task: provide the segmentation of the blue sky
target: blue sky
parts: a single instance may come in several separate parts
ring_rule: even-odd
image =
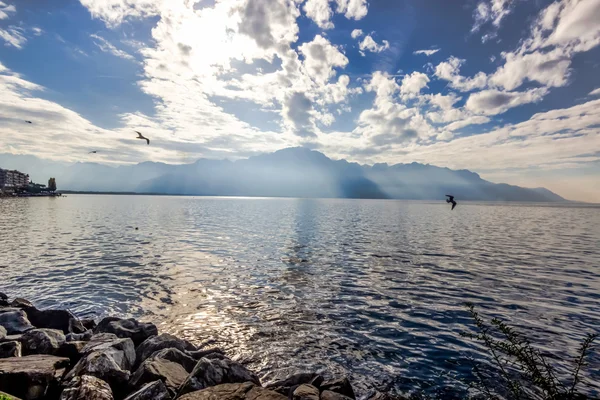
[[[153,161],[180,163],[203,157],[235,159],[291,146],[308,146],[333,157],[365,163],[397,163],[418,162],[474,170],[487,179],[533,187],[545,186],[568,198],[600,202],[600,15],[600,3],[596,0],[527,1],[523,0],[426,1],[302,0],[58,0],[51,2],[0,0],[0,151],[66,161],[91,161],[114,164]],[[133,130],[140,130],[153,140],[151,147],[136,139]],[[92,158],[86,153],[99,150]]]

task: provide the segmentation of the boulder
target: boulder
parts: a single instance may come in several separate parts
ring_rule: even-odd
[[[269,384],[264,387],[287,396],[289,395],[291,389],[303,384],[308,384],[312,382],[319,377],[321,378],[319,384],[314,386],[319,386],[322,381],[322,377],[320,375],[313,373],[299,373],[291,376],[285,379],[276,381]]]
[[[326,390],[321,393],[321,400],[351,400],[353,399],[342,394],[328,390]]]
[[[321,391],[330,391],[338,393],[348,397],[352,399],[356,398],[354,391],[351,384],[347,378],[340,378],[338,379],[332,380],[324,382],[321,386]]]
[[[86,330],[93,330],[95,329],[97,325],[94,319],[92,318],[82,318],[84,319],[80,319],[80,321],[83,326]]]
[[[186,353],[195,359],[198,360],[202,358],[209,358],[210,355],[214,354],[225,355],[225,353],[222,349],[218,348],[210,348],[212,349],[200,350],[193,351],[189,351]]]
[[[73,378],[63,391],[60,397],[60,400],[114,400],[110,386],[104,381],[95,377],[87,375]]]
[[[185,353],[177,349],[173,348],[166,349],[160,350],[152,354],[152,356],[148,359],[156,359],[158,358],[170,361],[179,364],[185,369],[187,373],[191,373],[198,362],[196,360]]]
[[[146,384],[158,380],[164,383],[170,394],[175,395],[186,380],[189,374],[181,365],[175,362],[159,358],[151,357],[143,362],[141,365],[132,375],[129,383],[132,388],[139,389]]]
[[[21,298],[16,298],[10,303],[10,307],[18,308],[23,309],[34,307],[32,303],[29,300]]]
[[[17,341],[10,341],[8,342],[0,343],[0,358],[18,357],[22,357],[22,350],[21,343]]]
[[[50,329],[34,329],[24,333],[21,339],[23,355],[42,354],[58,355],[57,354],[60,348],[66,341],[65,337],[62,331]]]
[[[287,400],[288,398],[276,392],[261,387],[260,388],[249,382],[244,383],[224,384],[189,393],[178,398],[178,400]]]
[[[85,346],[87,342],[79,341],[74,341],[70,342],[64,342],[58,351],[57,355],[63,357],[68,357],[71,361],[71,365],[75,365],[82,357],[81,351]]]
[[[0,343],[15,341],[19,342],[20,344],[23,335],[21,334],[15,334],[11,335],[7,335],[4,339],[0,339]]]
[[[29,321],[25,312],[19,308],[12,307],[10,308],[0,308],[0,326],[4,327],[8,335],[19,334],[24,333],[30,330],[35,328]]]
[[[81,350],[82,355],[87,355],[93,352],[104,352],[110,355],[117,363],[122,370],[130,370],[134,364],[136,359],[134,346],[132,340],[127,338],[123,339],[117,337],[113,334],[107,333],[103,333],[94,335]]]
[[[78,334],[74,333],[69,333],[66,335],[66,339],[68,342],[75,341],[89,341],[93,335],[93,331],[92,330],[88,330],[86,331]]]
[[[25,309],[25,310],[31,323],[38,328],[55,329],[60,330],[64,333],[84,333],[86,330],[76,316],[67,310],[39,310],[34,307]]]
[[[94,351],[81,359],[65,377],[66,380],[71,380],[78,376],[89,375],[105,381],[114,389],[116,388],[120,389],[126,386],[130,376],[130,372],[121,368],[118,362],[108,353],[99,351]]]
[[[236,383],[251,382],[259,386],[261,385],[258,377],[253,373],[240,364],[231,360],[224,360],[216,359],[212,360],[205,358],[201,358],[198,362],[193,370],[180,389],[179,395],[226,383]]]
[[[25,400],[29,400],[40,399],[50,393],[58,387],[58,382],[64,373],[64,369],[69,365],[69,359],[48,355],[32,355],[30,356],[20,357],[5,359],[0,359],[0,390],[21,398]]]
[[[0,326],[0,340],[2,340],[6,338],[7,334],[8,334],[6,329],[2,326]]]
[[[158,329],[153,323],[142,323],[132,318],[130,319],[121,319],[114,317],[106,317],[100,322],[94,330],[94,333],[112,333],[121,338],[131,338],[136,346],[140,344],[150,337],[158,335]]]
[[[292,395],[293,400],[320,400],[320,394],[319,389],[311,385],[307,384],[302,384],[295,389]]]
[[[0,293],[0,307],[7,307],[9,306],[8,297],[7,295],[1,292]]]
[[[178,338],[172,335],[165,333],[161,334],[161,335],[150,337],[138,346],[136,350],[136,364],[139,365],[154,353],[165,348],[175,348],[181,351],[195,351],[196,349],[194,345],[187,341]]]
[[[142,388],[126,397],[125,400],[173,400],[171,395],[164,384],[161,380],[157,380],[146,384]]]

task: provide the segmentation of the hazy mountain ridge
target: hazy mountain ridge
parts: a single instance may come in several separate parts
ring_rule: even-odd
[[[562,197],[544,188],[529,189],[505,184],[496,184],[482,179],[478,174],[468,170],[456,170],[417,163],[388,165],[389,164],[362,165],[344,160],[331,160],[322,153],[302,148],[291,148],[236,161],[200,159],[191,164],[174,165],[161,163],[149,162],[126,166],[112,167],[95,163],[80,163],[70,164],[44,160],[31,156],[0,154],[0,167],[20,170],[29,173],[34,181],[45,182],[51,176],[56,177],[60,189],[88,191],[120,191],[153,193],[203,195],[306,197],[323,197],[397,199],[443,199],[445,194],[453,194],[460,200],[486,200],[547,202],[566,201]]]

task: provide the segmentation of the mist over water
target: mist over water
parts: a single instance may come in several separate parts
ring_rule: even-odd
[[[444,202],[410,202],[379,200],[287,199],[69,195],[64,198],[7,199],[0,201],[0,292],[31,299],[40,307],[66,307],[81,316],[123,315],[151,319],[164,331],[182,335],[199,344],[210,339],[258,372],[264,382],[302,371],[324,371],[350,375],[359,392],[390,388],[405,392],[420,390],[443,396],[462,396],[457,379],[470,377],[467,356],[484,357],[481,349],[458,334],[472,325],[463,305],[466,301],[474,302],[485,317],[499,316],[527,332],[541,347],[556,356],[573,354],[586,332],[597,332],[600,325],[600,208],[589,206],[568,206],[461,202],[452,213]],[[592,393],[600,391],[600,358],[596,357],[590,364]],[[446,386],[456,387],[451,393],[443,391]]]

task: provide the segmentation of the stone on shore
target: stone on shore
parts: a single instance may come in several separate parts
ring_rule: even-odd
[[[82,357],[81,351],[85,347],[87,343],[83,341],[73,341],[71,342],[65,342],[60,348],[57,354],[58,356],[65,357],[69,358],[71,361],[71,365],[75,365]]]
[[[143,362],[137,370],[133,373],[129,382],[130,386],[136,389],[140,389],[145,384],[158,380],[162,381],[168,390],[170,394],[175,395],[186,380],[189,374],[182,365],[172,361],[156,357],[151,357]]]
[[[179,394],[184,394],[214,386],[226,383],[236,383],[251,382],[259,386],[261,385],[259,378],[253,373],[240,364],[228,359],[223,360],[219,359],[212,360],[205,358],[200,359],[195,367],[180,389]]]
[[[0,343],[0,358],[21,357],[22,355],[22,350],[21,343],[17,341],[10,341],[8,342]]]
[[[153,355],[147,359],[149,360],[158,358],[174,362],[181,365],[185,369],[187,373],[191,373],[198,362],[187,354],[177,349],[173,348],[168,348],[166,349],[160,350],[152,354]]]
[[[60,400],[114,400],[110,386],[104,381],[93,376],[85,375],[73,378],[69,383],[60,396]]]
[[[352,400],[353,398],[344,395],[339,393],[328,390],[326,390],[321,393],[321,400]]]
[[[209,356],[216,354],[224,356],[226,354],[225,353],[222,349],[218,348],[210,348],[210,349],[191,351],[187,351],[187,354],[194,358],[196,360],[198,360],[202,358],[209,358]],[[221,357],[216,357],[219,358],[223,358]]]
[[[66,335],[66,339],[68,342],[75,341],[89,341],[93,335],[93,331],[92,330],[88,330],[80,334],[74,333],[70,333]]]
[[[4,327],[8,335],[20,334],[28,331],[35,328],[28,319],[26,313],[19,308],[13,307],[7,308],[0,308],[0,326]]]
[[[86,330],[91,330],[93,331],[96,327],[97,325],[94,319],[92,318],[83,318],[85,319],[80,319],[80,321],[83,326]]]
[[[28,300],[21,298],[16,298],[10,303],[11,307],[20,308],[25,312],[29,320],[36,328],[53,329],[61,330],[64,334],[71,333],[81,333],[86,330],[78,319],[69,310],[39,310]]]
[[[81,351],[82,355],[87,355],[93,352],[103,352],[111,356],[122,370],[130,370],[135,363],[136,357],[135,352],[135,348],[131,339],[126,338],[122,339],[113,334],[107,333],[103,333],[94,335]]]
[[[161,334],[161,335],[150,337],[138,346],[136,350],[136,365],[139,365],[157,351],[168,348],[175,348],[181,351],[195,351],[196,349],[194,345],[187,341],[178,338],[172,335],[165,333]]]
[[[320,400],[320,394],[319,389],[311,385],[307,384],[302,384],[295,389],[292,396],[293,400]]]
[[[354,391],[351,384],[347,378],[341,378],[333,380],[327,381],[322,384],[320,389],[323,391],[330,391],[341,394],[352,399],[356,398]]]
[[[24,355],[41,354],[57,355],[60,348],[66,341],[65,337],[62,331],[51,329],[34,329],[24,333],[21,339],[22,349]]]
[[[287,396],[289,395],[291,389],[303,384],[307,384],[312,382],[315,379],[321,376],[314,373],[297,373],[285,379],[276,381],[269,384],[265,386],[266,388],[277,392]]]
[[[164,384],[161,380],[158,380],[153,382],[148,383],[141,388],[137,391],[129,395],[125,400],[173,400],[171,395]]]
[[[122,319],[114,317],[106,317],[100,322],[94,330],[94,333],[112,333],[121,338],[131,338],[136,346],[140,344],[150,337],[158,335],[158,329],[153,323],[142,323],[132,318],[130,319]]]
[[[10,307],[25,309],[28,308],[33,307],[33,305],[29,300],[21,298],[16,298],[10,303]]]
[[[0,359],[0,390],[25,400],[31,400],[40,399],[57,388],[59,380],[63,376],[65,368],[69,365],[69,359],[48,355],[32,355],[30,356],[20,357],[4,359]]]
[[[179,397],[178,400],[263,400],[287,400],[288,398],[276,392],[260,387],[258,387],[248,381],[244,383],[223,384],[216,386],[210,387],[203,390],[192,392]]]
[[[0,293],[0,307],[7,307],[9,306],[8,297],[7,295],[1,292]]]

